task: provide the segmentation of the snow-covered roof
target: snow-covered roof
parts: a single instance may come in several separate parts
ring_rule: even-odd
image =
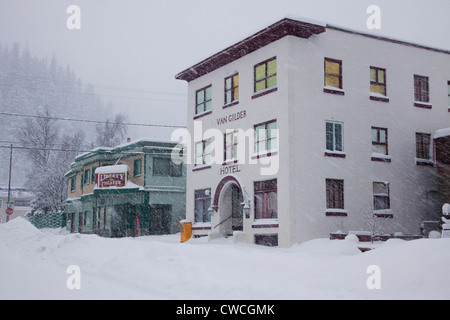
[[[288,16],[280,20],[236,43],[227,47],[223,50],[214,54],[179,73],[174,78],[187,81],[189,82],[198,78],[234,61],[263,47],[288,35],[294,36],[307,39],[313,35],[317,35],[327,31],[329,29],[369,37],[377,40],[388,41],[394,43],[443,53],[450,54],[450,51],[396,39],[388,37],[369,34],[359,31],[331,25],[301,17],[292,16]]]
[[[142,138],[137,139],[120,145],[116,146],[113,148],[111,148],[112,151],[116,149],[126,148],[126,147],[141,143],[162,143],[173,144],[177,144],[179,143],[175,141],[159,139],[142,137]]]
[[[231,62],[255,51],[263,47],[288,35],[304,38],[308,38],[315,34],[319,34],[326,31],[325,25],[312,23],[289,18],[284,18],[269,26],[213,55],[189,68],[177,74],[175,78],[180,80],[191,81],[198,78]]]
[[[123,164],[121,165],[117,165],[105,166],[96,168],[95,173],[98,174],[117,173],[129,172],[128,171],[128,166]]]

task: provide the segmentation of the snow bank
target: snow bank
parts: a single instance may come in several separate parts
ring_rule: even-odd
[[[434,136],[432,137],[435,139],[441,138],[443,137],[450,136],[450,128],[444,128],[446,129],[441,129],[437,130]]]
[[[445,203],[442,208],[442,214],[445,215],[449,216],[450,214],[450,204],[446,203]]]
[[[94,235],[64,234],[39,230],[23,219],[17,218],[0,226],[0,299],[450,299],[450,277],[445,277],[445,272],[450,264],[450,239],[425,239],[413,241],[391,241],[370,252],[360,253],[355,242],[323,239],[312,240],[287,249],[263,247],[242,243],[234,244],[232,238],[215,240],[209,244],[206,238],[192,239],[185,243],[180,243],[178,235],[154,236],[136,238],[106,239]],[[69,290],[66,285],[69,275],[65,272],[71,264],[79,266],[81,273],[81,290]],[[366,270],[372,265],[378,265],[381,271],[381,290],[369,290],[366,285],[369,275]]]

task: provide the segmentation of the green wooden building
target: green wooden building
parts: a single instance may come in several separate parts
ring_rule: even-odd
[[[95,234],[106,237],[118,237],[177,233],[179,229],[179,221],[185,218],[185,198],[186,170],[184,164],[175,164],[171,159],[171,154],[178,143],[157,141],[146,139],[141,139],[111,148],[97,148],[76,157],[69,172],[65,174],[68,186],[66,217],[66,227],[72,232]]]

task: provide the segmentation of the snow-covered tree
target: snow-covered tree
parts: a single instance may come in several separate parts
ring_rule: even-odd
[[[99,125],[96,127],[97,133],[97,137],[96,141],[98,146],[107,147],[112,147],[121,143],[127,133],[127,126],[125,123],[127,117],[126,113],[122,112],[124,113],[119,113],[114,116],[114,120],[107,119],[105,124]]]
[[[31,168],[27,175],[27,184],[36,197],[32,202],[32,212],[54,212],[63,211],[65,207],[65,202],[67,195],[67,184],[64,175],[68,170],[72,161],[81,149],[84,138],[84,133],[80,131],[63,136],[60,135],[60,129],[55,120],[51,120],[51,115],[47,108],[42,112],[38,113],[36,118],[27,119],[24,126],[20,130],[19,140],[26,149],[31,164]]]
[[[389,218],[388,218],[374,214],[373,210],[369,209],[365,211],[365,213],[366,223],[371,235],[372,244],[376,236],[381,235],[384,227],[385,223]]]
[[[36,114],[36,110],[41,110],[41,115],[47,108],[51,114],[61,118],[87,119],[94,120],[104,120],[105,104],[95,92],[93,85],[86,85],[76,76],[75,71],[68,66],[63,67],[59,64],[56,55],[40,58],[35,56],[26,46],[22,48],[18,43],[8,44],[0,43],[0,111],[4,113],[0,117],[1,139],[6,143],[13,142],[15,147],[18,135],[17,128],[22,127],[28,116]],[[28,171],[29,155],[19,149],[14,153],[13,178],[14,186],[25,186],[26,178],[24,173]],[[64,125],[64,131],[72,131],[83,130],[91,141],[95,141],[96,131],[95,125],[78,121],[68,122],[52,121],[60,125]],[[0,150],[0,167],[9,167],[9,150],[5,148]],[[0,170],[0,185],[8,185],[8,170]]]

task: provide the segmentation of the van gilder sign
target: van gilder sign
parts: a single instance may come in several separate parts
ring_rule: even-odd
[[[247,115],[246,110],[242,110],[244,111],[237,112],[224,117],[218,118],[216,119],[217,123],[217,125],[221,125],[225,124],[242,119],[246,117]]]
[[[126,173],[102,173],[98,174],[98,187],[101,188],[106,188],[115,186],[116,187],[124,187],[126,183]]]

